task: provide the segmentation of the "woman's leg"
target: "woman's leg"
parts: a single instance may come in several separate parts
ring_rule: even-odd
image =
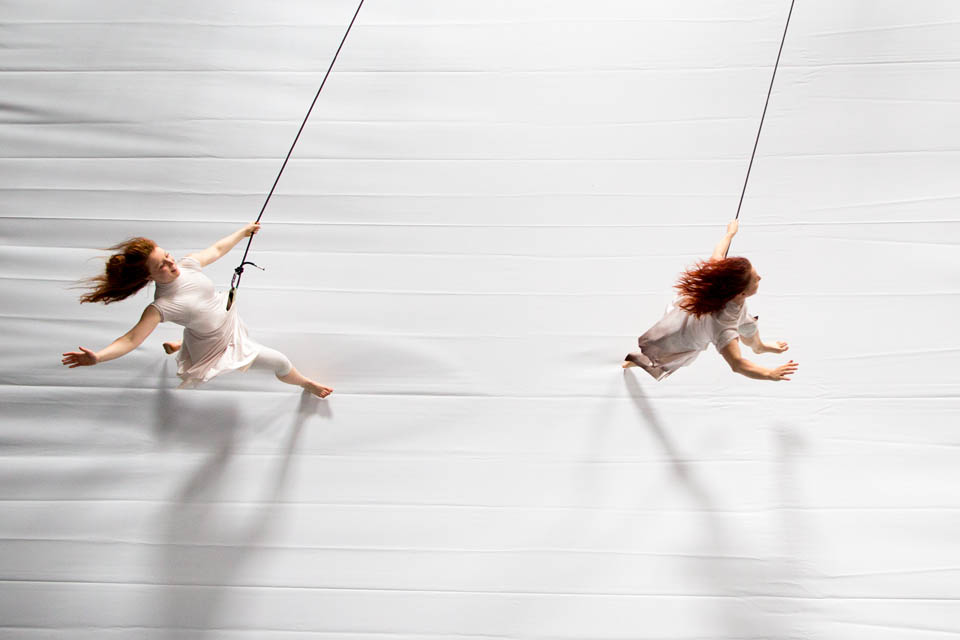
[[[273,372],[279,380],[288,384],[299,386],[321,398],[328,396],[333,390],[305,377],[295,368],[287,357],[278,351],[267,347],[261,347],[261,351],[251,365],[252,368],[265,369]]]
[[[669,374],[662,368],[654,364],[642,351],[629,353],[625,356],[622,366],[625,369],[632,367],[637,366],[643,369],[656,379],[659,380]]]

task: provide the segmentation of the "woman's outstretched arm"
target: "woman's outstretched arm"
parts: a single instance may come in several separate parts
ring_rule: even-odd
[[[791,360],[785,364],[773,369],[764,368],[744,358],[739,347],[739,339],[733,339],[721,350],[721,354],[730,366],[733,371],[750,378],[754,379],[778,381],[791,379],[789,376],[796,372],[798,364]]]
[[[729,249],[730,244],[733,238],[736,234],[738,230],[738,220],[734,219],[727,226],[726,232],[722,240],[716,245],[712,254],[710,260],[721,260],[725,258]]]
[[[251,236],[258,232],[261,225],[256,222],[248,224],[229,235],[219,240],[204,250],[190,254],[195,259],[203,266],[211,264],[225,255],[237,244],[246,237]]]
[[[115,359],[127,354],[141,344],[152,332],[161,320],[161,316],[157,308],[151,305],[146,308],[137,324],[125,334],[100,351],[96,352],[83,347],[79,347],[80,351],[63,353],[62,363],[72,368],[83,366],[89,366]]]

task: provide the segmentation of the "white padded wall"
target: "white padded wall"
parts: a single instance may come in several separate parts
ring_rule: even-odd
[[[153,290],[111,307],[79,305],[73,283],[97,270],[101,246],[145,234],[178,256],[199,248],[255,217],[354,9],[351,1],[246,1],[2,0],[0,134],[0,350],[0,637],[21,639],[560,638],[931,640],[959,634],[960,528],[957,339],[960,4],[946,0],[797,0],[732,254],[748,255],[765,278],[751,306],[766,339],[788,338],[801,369],[791,383],[760,383],[731,374],[713,349],[663,383],[618,364],[662,310],[677,272],[710,251],[737,203],[789,3],[764,1],[368,0],[269,206],[251,257],[267,271],[247,270],[238,304],[255,338],[290,355],[300,369],[337,389],[322,403],[257,373],[227,375],[198,391],[177,391],[173,363],[159,348],[178,331],[164,324],[137,352],[93,369],[65,370],[58,354],[80,345],[101,348],[135,322]],[[241,249],[208,270],[217,283],[227,285]],[[756,356],[766,366],[786,358]]]

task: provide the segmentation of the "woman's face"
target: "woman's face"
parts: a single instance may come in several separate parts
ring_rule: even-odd
[[[751,272],[749,281],[747,286],[743,293],[744,296],[747,297],[751,296],[757,293],[759,287],[759,283],[761,279],[755,268],[751,268]]]
[[[175,261],[170,254],[160,247],[155,247],[145,262],[150,275],[149,279],[159,283],[169,283],[176,279],[181,273]]]

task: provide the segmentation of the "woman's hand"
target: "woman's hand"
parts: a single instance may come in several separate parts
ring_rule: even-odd
[[[772,370],[770,373],[770,379],[774,381],[787,380],[791,380],[789,376],[794,374],[798,368],[798,364],[791,360],[785,364]]]
[[[96,353],[91,350],[81,346],[79,352],[67,352],[63,354],[62,364],[74,368],[82,366],[92,366],[98,363],[100,360]]]
[[[248,237],[256,234],[260,230],[261,224],[257,222],[252,222],[245,226],[242,230],[242,237]]]
[[[778,341],[774,342],[762,342],[760,348],[756,353],[782,353],[788,350],[790,345],[785,341]]]
[[[711,261],[723,260],[727,255],[731,241],[736,234],[739,226],[738,220],[734,219],[728,223],[725,235],[721,241],[716,245],[710,258]]]

